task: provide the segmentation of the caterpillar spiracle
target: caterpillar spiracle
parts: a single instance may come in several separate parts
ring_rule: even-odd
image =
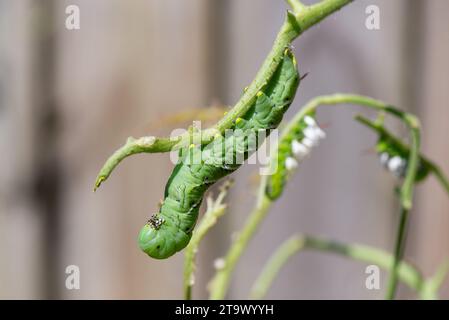
[[[246,114],[236,120],[233,127],[235,134],[227,135],[217,135],[210,144],[197,146],[193,145],[180,151],[180,160],[174,169],[166,185],[164,199],[160,207],[159,212],[153,215],[140,231],[138,239],[140,248],[151,257],[158,259],[165,259],[186,247],[189,242],[198,217],[199,209],[204,195],[208,188],[220,179],[235,171],[242,164],[234,160],[240,157],[246,159],[255,151],[260,144],[258,140],[258,132],[262,130],[268,134],[279,125],[284,114],[290,105],[295,95],[300,79],[295,58],[288,47],[284,52],[276,70],[257,94],[252,105]]]

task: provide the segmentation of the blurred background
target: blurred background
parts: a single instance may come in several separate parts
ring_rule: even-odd
[[[182,252],[167,260],[152,260],[139,250],[136,242],[137,234],[157,205],[172,167],[168,154],[138,155],[124,161],[95,195],[91,190],[96,176],[107,157],[131,135],[168,134],[178,125],[160,121],[165,117],[188,109],[206,107],[214,103],[232,105],[255,74],[269,50],[283,20],[287,7],[282,0],[193,0],[189,1],[139,0],[128,1],[110,0],[0,0],[0,216],[0,298],[129,299],[182,298]],[[296,40],[293,45],[301,71],[308,73],[288,114],[289,118],[308,100],[318,95],[340,92],[364,94],[383,100],[420,116],[423,126],[423,152],[449,172],[449,2],[445,0],[360,0],[348,6]],[[376,136],[352,120],[353,115],[363,110],[356,107],[324,107],[317,112],[319,121],[326,124],[328,137],[303,165],[292,180],[281,200],[277,202],[238,265],[228,297],[244,299],[262,266],[276,247],[295,232],[316,234],[347,242],[359,242],[392,251],[398,218],[398,203],[393,193],[395,179],[382,169],[372,149]],[[323,253],[306,252],[295,256],[280,274],[267,298],[284,299],[383,299],[387,276],[381,273],[381,290],[366,290],[365,264]],[[449,199],[433,177],[416,188],[416,204],[412,212],[405,257],[430,277],[449,253]],[[206,286],[213,273],[213,260],[225,254],[234,232],[240,229],[254,202],[256,165],[247,165],[240,170],[228,200],[229,210],[200,246],[194,298],[207,298]],[[367,30],[365,7],[373,4],[380,7],[380,30]],[[66,7],[72,4],[80,7],[80,30],[66,30]],[[67,265],[80,266],[80,290],[66,290]],[[399,286],[399,298],[416,298],[405,286]],[[449,298],[449,279],[441,290],[441,298]],[[396,122],[390,122],[393,128],[400,129]]]

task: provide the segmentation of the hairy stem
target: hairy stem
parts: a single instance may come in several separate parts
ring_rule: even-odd
[[[232,127],[236,119],[246,113],[256,98],[256,94],[265,84],[266,80],[272,76],[281,60],[283,52],[291,43],[295,39],[302,33],[328,16],[352,1],[353,0],[324,0],[314,5],[308,6],[300,6],[296,5],[292,9],[297,11],[287,13],[287,17],[280,30],[277,36],[270,52],[264,61],[256,76],[235,106],[213,127],[203,131],[193,132],[190,130],[184,134],[174,137],[156,137],[152,136],[139,138],[140,139],[129,138],[127,143],[115,152],[106,162],[100,171],[96,179],[94,187],[94,191],[109,177],[112,172],[122,160],[131,155],[141,153],[150,153],[167,152],[185,147],[192,143],[192,139],[196,143],[206,144],[211,142],[217,134],[223,133],[227,129]],[[290,1],[298,3],[298,1]]]
[[[253,299],[263,299],[282,268],[292,256],[299,252],[309,249],[335,253],[355,260],[377,265],[382,268],[390,270],[395,258],[390,254],[382,250],[365,245],[355,244],[347,244],[315,236],[299,235],[295,235],[282,244],[269,259],[253,286],[250,297]],[[437,291],[441,283],[444,278],[447,265],[446,264],[438,271],[436,276],[427,285],[420,271],[404,261],[401,261],[398,268],[398,278],[408,286],[420,295],[421,298],[437,298]]]

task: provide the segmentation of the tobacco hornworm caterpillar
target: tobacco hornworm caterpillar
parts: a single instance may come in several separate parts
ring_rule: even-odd
[[[282,136],[278,146],[278,151],[275,155],[275,158],[272,160],[277,169],[273,175],[271,175],[267,181],[266,194],[271,200],[275,200],[280,197],[282,193],[289,176],[290,172],[298,166],[298,161],[302,161],[310,152],[311,148],[318,145],[320,139],[324,139],[325,135],[324,131],[319,127],[314,119],[315,112],[309,112],[298,122],[287,129]]]
[[[243,117],[236,120],[233,128],[235,133],[228,136],[217,135],[213,141],[207,145],[199,146],[192,145],[180,151],[180,161],[175,167],[166,185],[164,199],[158,213],[154,214],[141,230],[139,236],[139,247],[152,258],[165,259],[183,249],[189,242],[196,222],[203,197],[207,189],[220,179],[236,170],[242,164],[235,160],[241,158],[246,159],[258,148],[258,133],[261,129],[268,134],[279,125],[284,114],[290,105],[295,95],[300,80],[296,65],[296,61],[290,49],[286,49],[273,75],[258,93],[250,109]]]

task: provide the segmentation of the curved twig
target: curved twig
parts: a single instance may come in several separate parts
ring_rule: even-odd
[[[234,268],[250,240],[268,212],[271,206],[272,202],[262,191],[257,201],[257,204],[248,218],[246,223],[236,239],[231,246],[225,258],[225,262],[226,268],[217,271],[211,282],[210,291],[210,297],[213,299],[222,299],[225,297]],[[413,148],[417,150],[420,142],[413,139],[416,132],[419,132],[419,124],[414,116],[399,110],[381,101],[364,96],[348,94],[332,94],[334,95],[321,96],[311,100],[300,110],[288,124],[281,135],[281,140],[285,137],[289,135],[299,122],[308,114],[315,111],[319,106],[326,105],[351,104],[358,105],[390,114],[397,117],[408,125],[412,134]],[[402,207],[411,206],[411,199],[416,168],[409,167],[407,173],[409,179],[405,179],[406,188],[402,193]],[[418,151],[409,153],[411,157],[417,165]],[[265,190],[266,179],[262,179],[261,189]],[[413,181],[409,178],[413,176]],[[412,186],[409,186],[410,182]],[[401,244],[403,239],[401,238]]]
[[[287,12],[287,16],[275,40],[272,48],[262,65],[254,80],[250,84],[234,107],[213,127],[200,132],[187,132],[179,136],[169,138],[149,136],[136,139],[134,138],[129,138],[127,143],[114,153],[106,162],[95,180],[94,191],[107,179],[115,168],[122,160],[131,155],[141,153],[150,153],[167,152],[179,149],[188,146],[192,140],[202,144],[206,144],[211,142],[217,133],[223,133],[226,129],[231,128],[237,118],[245,114],[253,103],[257,93],[265,84],[266,80],[272,76],[281,60],[283,52],[291,43],[296,38],[306,30],[319,22],[326,17],[352,1],[353,0],[324,0],[314,5],[308,6],[303,10],[297,6],[292,9],[301,11]]]
[[[250,296],[253,299],[263,299],[282,268],[289,260],[294,255],[302,251],[309,249],[335,253],[354,260],[365,262],[376,265],[390,271],[395,258],[389,253],[379,249],[364,245],[356,244],[348,244],[319,237],[304,235],[295,235],[281,244],[272,256],[271,256],[253,285]],[[447,262],[440,267],[435,276],[426,282],[421,272],[413,266],[404,261],[401,261],[398,268],[398,278],[417,293],[422,299],[438,299],[437,292],[445,277],[448,265]]]

